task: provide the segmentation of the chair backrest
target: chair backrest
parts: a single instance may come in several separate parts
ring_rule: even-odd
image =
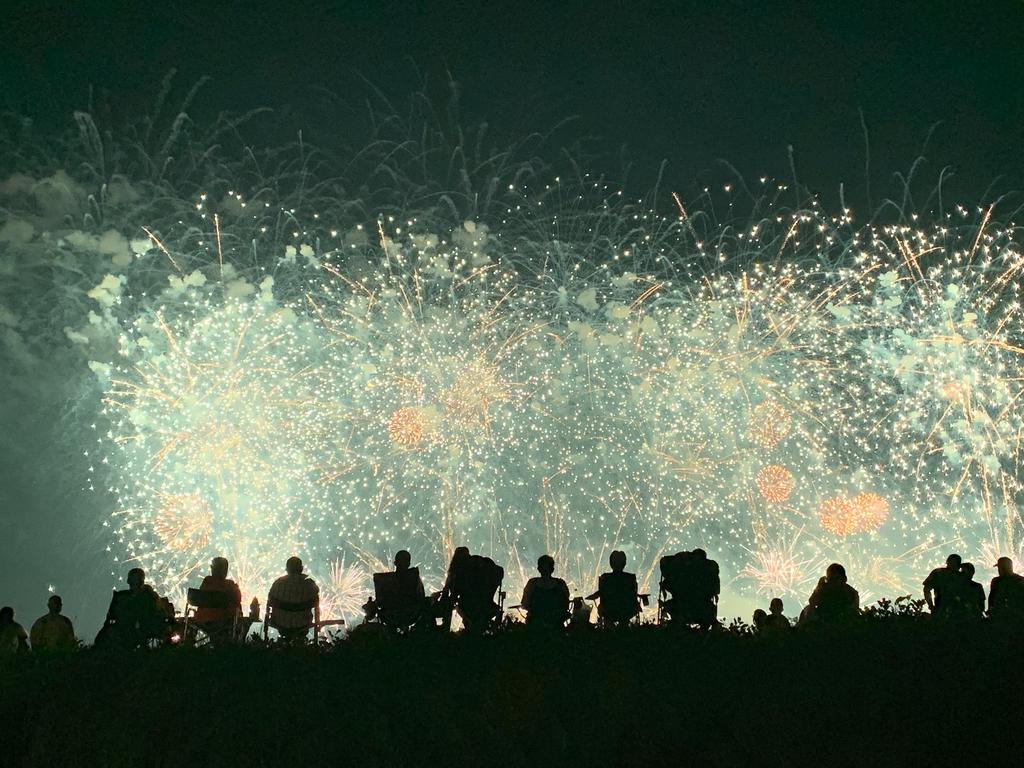
[[[419,594],[420,581],[418,568],[409,568],[401,572],[382,572],[373,574],[373,580],[375,592],[375,599],[379,611],[385,612],[406,610],[418,607],[423,600],[423,596]]]
[[[299,602],[287,602],[268,596],[267,605],[269,611],[281,611],[298,613],[298,612],[314,611],[319,606],[319,598],[315,597],[305,601]]]
[[[532,593],[528,619],[532,622],[538,621],[547,624],[558,624],[568,617],[570,603],[566,593],[557,588],[537,588]]]
[[[459,575],[458,585],[461,597],[473,599],[492,599],[502,584],[504,573],[503,569],[490,558],[474,554],[465,564],[462,571]]]
[[[229,592],[217,590],[203,590],[196,588],[189,588],[187,591],[187,605],[198,608],[202,608],[218,610],[225,610],[237,607],[239,604],[235,599],[233,594]]]
[[[638,589],[635,575],[623,572],[619,573],[613,572],[602,575],[599,583],[601,606],[601,612],[607,618],[614,621],[629,621],[638,613],[639,607]]]
[[[682,552],[667,556],[660,559],[661,583],[662,587],[675,596],[693,586],[687,583],[690,581],[692,560],[690,552]]]

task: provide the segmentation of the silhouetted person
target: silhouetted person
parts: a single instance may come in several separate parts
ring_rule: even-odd
[[[1019,621],[1024,620],[1024,576],[1014,573],[1012,560],[1008,557],[1000,557],[995,565],[998,575],[991,580],[988,601],[988,613],[991,618],[1001,621]]]
[[[564,580],[553,576],[555,565],[554,559],[548,555],[542,555],[537,562],[537,568],[540,576],[529,579],[524,589],[521,604],[527,612],[527,625],[533,627],[555,629],[564,627],[566,621],[569,617],[570,593]]]
[[[314,621],[314,611],[312,607],[299,609],[298,606],[312,603],[319,599],[319,588],[315,582],[304,573],[304,566],[300,557],[292,556],[286,562],[286,574],[275,580],[270,589],[268,596],[268,608],[273,605],[269,624],[279,632],[282,638],[289,641],[304,640]]]
[[[598,589],[586,598],[590,600],[599,599],[598,614],[603,623],[607,625],[623,624],[632,621],[640,612],[637,580],[635,574],[624,571],[627,560],[625,553],[621,551],[613,551],[609,558],[610,571],[599,576]]]
[[[72,623],[68,618],[62,615],[62,600],[60,596],[53,595],[47,600],[48,613],[36,620],[32,626],[30,634],[30,639],[33,650],[49,650],[60,651],[73,649],[77,644]]]
[[[442,630],[449,631],[457,597],[460,573],[463,571],[471,556],[469,548],[461,545],[454,550],[447,572],[445,582],[438,596],[437,603],[438,611],[442,620]]]
[[[960,599],[959,611],[963,616],[971,618],[983,618],[985,611],[985,594],[983,586],[974,580],[975,566],[971,563],[963,563],[960,570],[964,580],[962,587],[964,592]]]
[[[720,592],[720,578],[718,562],[708,559],[704,550],[696,549],[691,552],[682,552],[661,559],[662,588],[672,596],[663,603],[663,608],[672,622],[688,626],[697,625],[705,632],[717,623],[717,605]]]
[[[788,618],[783,614],[784,606],[782,599],[778,598],[773,598],[770,602],[769,611],[765,619],[765,627],[766,633],[775,634],[784,634],[792,628]]]
[[[848,584],[845,568],[841,564],[833,563],[827,568],[825,578],[821,580],[809,599],[808,604],[814,620],[826,623],[840,622],[857,616],[859,612],[859,593]]]
[[[229,561],[222,557],[215,557],[211,562],[211,574],[203,579],[200,588],[200,592],[222,593],[228,596],[229,605],[223,608],[207,607],[199,607],[196,611],[194,620],[197,625],[212,638],[223,639],[229,637],[241,612],[241,596],[240,589],[234,581],[227,578],[229,570]]]
[[[132,568],[128,573],[128,589],[117,590],[110,599],[110,606],[107,610],[107,617],[96,637],[96,646],[116,646],[122,648],[138,648],[153,639],[165,637],[174,615],[173,606],[168,617],[168,602],[162,599],[146,581],[146,572],[140,568]]]
[[[764,634],[766,629],[767,613],[762,609],[759,608],[754,610],[752,617],[752,624],[756,632],[760,634]]]
[[[954,608],[965,592],[964,588],[965,580],[960,570],[962,560],[959,554],[949,554],[944,567],[934,569],[923,582],[925,599],[932,614],[939,616],[948,615]]]
[[[0,655],[14,654],[28,650],[28,640],[24,628],[18,623],[14,621],[14,609],[7,606],[0,609]]]
[[[487,629],[498,616],[501,607],[493,600],[501,585],[505,571],[490,558],[479,555],[469,555],[458,566],[452,592],[454,603],[465,627],[468,632],[481,632]]]
[[[368,620],[379,619],[380,624],[395,631],[404,631],[433,625],[433,614],[425,592],[418,568],[411,567],[411,554],[405,550],[399,550],[394,557],[394,572],[374,573],[375,596],[363,607]]]

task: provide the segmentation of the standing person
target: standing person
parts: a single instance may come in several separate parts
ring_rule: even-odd
[[[810,597],[808,603],[816,620],[826,623],[843,621],[857,616],[859,612],[859,594],[848,582],[845,569],[841,564],[833,563],[828,568],[823,581],[819,581],[818,585]]]
[[[975,566],[971,563],[963,563],[960,570],[964,580],[962,587],[963,591],[959,608],[959,612],[965,617],[974,618],[983,618],[985,611],[985,594],[983,586],[974,580]]]
[[[932,614],[939,616],[949,615],[956,603],[965,593],[964,587],[965,581],[964,577],[960,570],[963,561],[959,554],[951,554],[947,557],[945,567],[937,568],[932,571],[923,583],[925,599]]]
[[[991,580],[988,601],[988,611],[990,618],[997,620],[1019,620],[1024,619],[1024,576],[1014,573],[1013,562],[1009,557],[1000,557],[995,565],[998,575]]]
[[[18,623],[14,621],[14,609],[7,606],[0,609],[0,655],[14,654],[28,650],[28,639],[24,628]]]
[[[527,626],[552,629],[562,629],[569,616],[569,600],[570,596],[567,584],[564,580],[553,576],[555,561],[551,556],[544,554],[537,560],[537,569],[541,576],[529,579],[524,589],[521,602],[522,606],[527,612]]]
[[[776,597],[770,601],[769,612],[766,617],[764,627],[767,632],[773,634],[783,634],[787,632],[792,628],[789,620],[784,614],[784,605],[781,598]]]
[[[286,574],[278,578],[271,587],[268,597],[268,608],[273,607],[270,624],[285,639],[291,641],[302,640],[313,625],[314,619],[314,612],[312,608],[296,610],[291,607],[319,600],[319,589],[315,582],[303,572],[304,566],[300,558],[293,556],[286,561]]]
[[[48,613],[36,620],[32,626],[30,636],[31,645],[33,650],[70,650],[76,646],[76,640],[72,623],[68,618],[62,615],[62,597],[53,594],[47,601]]]

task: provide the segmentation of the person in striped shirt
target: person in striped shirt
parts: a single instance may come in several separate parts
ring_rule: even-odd
[[[286,574],[275,581],[271,587],[268,598],[268,604],[295,604],[313,602],[319,598],[319,587],[310,577],[303,573],[303,564],[300,558],[293,556],[288,559],[286,565]],[[304,637],[314,621],[313,608],[298,611],[273,608],[271,626],[278,630],[285,639],[296,640]]]

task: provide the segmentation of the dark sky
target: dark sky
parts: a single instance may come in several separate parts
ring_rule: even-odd
[[[463,85],[468,116],[500,120],[513,131],[547,127],[560,117],[577,114],[579,132],[600,137],[612,150],[626,144],[641,184],[668,158],[672,183],[692,181],[723,157],[747,176],[789,176],[786,145],[793,145],[800,180],[830,198],[841,180],[855,200],[864,190],[864,145],[858,109],[863,111],[870,135],[873,185],[878,192],[888,191],[891,172],[906,170],[918,154],[930,127],[941,121],[929,149],[925,178],[935,180],[942,165],[952,164],[959,172],[955,190],[967,199],[981,196],[990,182],[1002,176],[1001,189],[1024,187],[1024,4],[1018,0],[894,2],[452,3],[425,2],[159,3],[109,2],[21,2],[7,5],[1,36],[3,92],[7,106],[35,115],[62,115],[86,103],[89,83],[111,92],[111,102],[127,110],[146,110],[164,73],[176,66],[184,85],[205,74],[213,79],[196,104],[196,111],[298,104],[297,121],[318,119],[301,111],[309,85],[324,85],[344,97],[356,93],[356,71],[399,99],[417,86],[417,69],[438,81],[448,72]]]

